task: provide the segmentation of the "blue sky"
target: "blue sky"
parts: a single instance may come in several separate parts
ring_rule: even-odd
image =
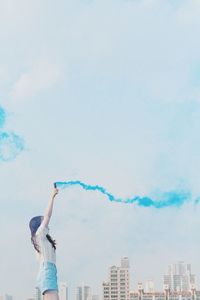
[[[170,263],[180,259],[192,263],[194,271],[199,276],[200,263],[198,257],[200,245],[198,231],[200,225],[199,216],[199,206],[194,206],[192,199],[199,196],[200,142],[199,132],[200,108],[200,42],[198,36],[200,5],[197,0],[179,1],[142,0],[72,1],[4,1],[0,2],[0,104],[7,113],[4,131],[14,132],[24,140],[26,149],[10,162],[0,162],[0,174],[1,200],[0,223],[2,231],[0,265],[0,293],[7,292],[14,295],[16,300],[26,299],[32,295],[37,267],[28,231],[28,221],[33,216],[42,213],[50,195],[53,182],[78,179],[91,184],[100,184],[119,197],[130,197],[137,194],[142,196],[171,191],[186,190],[191,192],[192,200],[180,209],[168,208],[163,210],[111,203],[99,194],[86,192],[77,188],[62,191],[57,199],[51,229],[58,243],[58,267],[61,280],[66,280],[72,288],[84,280],[94,288],[94,294],[100,291],[101,282],[107,278],[107,267],[119,262],[121,256],[127,255],[131,258],[133,288],[138,280],[155,279],[159,289],[162,285],[160,278]]]

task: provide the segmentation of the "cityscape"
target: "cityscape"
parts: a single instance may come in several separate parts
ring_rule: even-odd
[[[186,263],[183,261],[168,265],[167,272],[163,276],[162,283],[163,281],[163,287],[161,291],[156,290],[154,280],[150,279],[145,282],[137,282],[137,287],[134,291],[130,285],[131,269],[129,259],[128,257],[123,257],[119,266],[117,265],[110,266],[108,269],[108,278],[102,282],[101,287],[102,292],[101,295],[93,294],[91,286],[87,285],[83,283],[76,287],[73,300],[200,300],[200,291],[197,290],[196,285],[196,275],[192,273],[192,269],[191,264]],[[67,282],[59,282],[59,296],[60,300],[69,300],[68,289]],[[34,293],[34,298],[28,298],[25,300],[42,300],[42,296],[40,290],[36,286]],[[13,296],[8,294],[0,295],[0,300],[15,300]]]
[[[200,300],[200,239],[198,229],[200,225],[200,74],[200,0],[0,0],[0,207],[0,300],[44,300],[52,298],[62,300]],[[46,283],[37,288],[36,284],[41,281]],[[59,273],[56,279],[56,267]]]

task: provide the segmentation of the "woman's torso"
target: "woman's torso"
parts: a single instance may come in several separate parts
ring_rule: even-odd
[[[56,264],[56,252],[52,245],[48,240],[46,236],[49,232],[49,229],[45,226],[40,226],[37,231],[36,234],[36,242],[39,248],[40,252],[41,253],[37,253],[37,260],[39,260],[41,262],[51,262],[55,264]]]

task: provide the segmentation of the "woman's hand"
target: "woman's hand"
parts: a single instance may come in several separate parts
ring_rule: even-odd
[[[54,188],[52,195],[52,199],[54,199],[55,198],[59,191],[57,188]]]

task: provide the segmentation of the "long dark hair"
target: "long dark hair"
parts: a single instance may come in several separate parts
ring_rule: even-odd
[[[40,252],[39,246],[36,242],[36,237],[35,235],[37,230],[41,224],[42,220],[43,220],[43,216],[36,216],[31,219],[29,223],[29,227],[31,231],[31,241],[35,249],[39,254]],[[47,239],[51,244],[54,249],[55,251],[56,249],[56,241],[52,239],[52,237],[48,234],[46,234],[46,237]]]

